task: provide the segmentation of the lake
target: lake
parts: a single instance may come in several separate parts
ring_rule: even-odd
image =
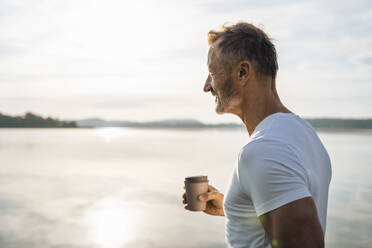
[[[203,130],[165,130],[118,128],[98,128],[94,129],[0,129],[0,247],[5,248],[35,248],[52,247],[65,248],[174,247],[190,247],[215,248],[226,247],[224,233],[225,218],[207,215],[201,212],[183,210],[182,197],[185,176],[208,175],[211,184],[224,193],[239,150],[250,138],[244,130],[207,129]],[[331,158],[333,171],[330,189],[326,237],[326,247],[372,247],[372,132],[327,132],[319,131],[319,135]]]

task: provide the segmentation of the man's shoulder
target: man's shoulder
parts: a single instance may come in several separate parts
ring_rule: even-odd
[[[284,150],[288,152],[293,152],[290,148],[290,144],[284,140],[281,139],[276,137],[259,137],[249,141],[247,144],[242,147],[239,153],[239,157],[255,157],[259,158],[260,157],[264,157],[270,154],[274,154],[277,152],[282,151]]]
[[[265,149],[269,142],[270,141],[264,138],[260,137],[259,138],[250,140],[247,144],[242,147],[239,153],[239,159],[246,157],[259,156]]]
[[[291,146],[291,145],[282,140],[278,139],[274,137],[265,137],[267,138],[254,139],[247,143],[240,151],[238,159],[238,165],[239,169],[243,169],[254,170],[258,169],[260,170],[271,169],[269,168],[271,165],[280,166],[287,166],[291,167],[296,164],[297,165],[301,163],[300,159],[295,151]]]

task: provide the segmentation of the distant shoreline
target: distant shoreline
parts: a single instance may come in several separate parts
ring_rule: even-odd
[[[83,130],[96,130],[109,128],[122,129],[120,128],[128,129],[132,129],[134,133],[136,130],[140,131],[148,130],[146,131],[151,131],[180,132],[222,132],[220,133],[229,132],[240,132],[243,134],[247,134],[245,128],[152,128],[130,127],[87,127],[65,128],[54,128],[32,127],[9,127],[7,128],[0,128],[0,133],[2,129],[3,131],[10,130],[20,130],[18,131],[25,130],[54,130],[58,130],[62,131],[67,130],[71,131],[76,130],[76,131]],[[347,134],[372,135],[372,129],[341,129],[319,128],[315,128],[316,132],[319,134],[325,133],[323,134]]]
[[[242,124],[231,123],[217,124],[205,124],[199,121],[190,119],[178,120],[168,120],[148,122],[114,121],[108,121],[100,119],[86,119],[84,120],[78,120],[77,123],[79,127],[89,126],[94,127],[119,127],[136,128],[159,129],[245,129],[245,126]],[[325,118],[320,118],[318,119],[314,118],[304,119],[313,127],[318,130],[325,131],[333,131],[338,132],[354,130],[372,130],[372,119],[347,119]]]
[[[50,118],[52,117],[44,118],[29,112],[22,116],[8,116],[0,113],[0,128],[32,128],[36,129],[43,128],[94,128],[115,127],[119,127],[143,129],[177,129],[194,130],[217,129],[227,129],[225,130],[240,129],[245,130],[245,126],[242,124],[232,123],[210,124],[206,124],[196,120],[190,119],[174,119],[158,121],[143,122],[125,121],[111,120],[109,121],[97,118],[86,119],[74,121],[66,121]],[[308,123],[318,131],[333,132],[360,132],[361,130],[372,131],[372,119],[352,119],[330,118],[304,118]]]

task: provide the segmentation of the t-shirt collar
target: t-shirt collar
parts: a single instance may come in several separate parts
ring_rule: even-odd
[[[255,128],[251,136],[249,137],[253,138],[255,136],[269,124],[272,119],[279,117],[292,116],[297,114],[291,113],[277,112],[272,114],[271,114],[267,116],[262,120],[259,123]]]

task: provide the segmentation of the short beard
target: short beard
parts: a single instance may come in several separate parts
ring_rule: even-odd
[[[234,83],[231,77],[231,75],[229,75],[222,85],[221,88],[220,92],[220,96],[217,95],[217,99],[216,113],[219,114],[227,113],[229,110],[230,105],[233,100],[238,94],[237,90],[234,87]]]

